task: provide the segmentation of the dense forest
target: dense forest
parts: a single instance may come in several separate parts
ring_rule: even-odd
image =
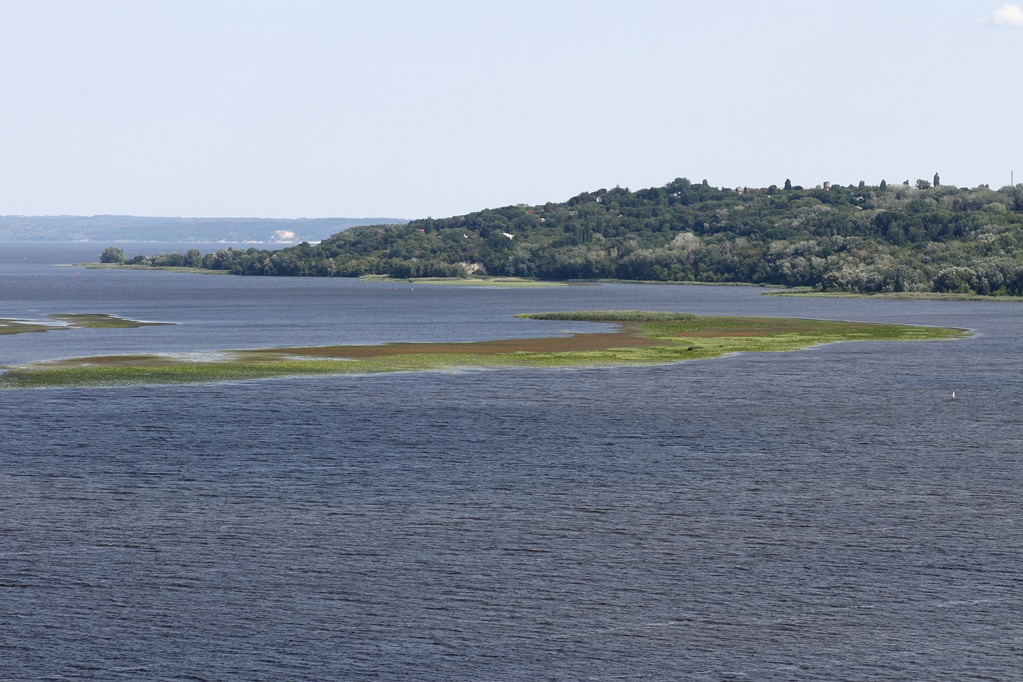
[[[399,278],[484,275],[552,279],[605,279],[755,283],[812,287],[823,291],[880,292],[929,291],[1023,296],[1023,184],[993,190],[983,185],[971,189],[942,185],[937,173],[932,180],[888,184],[828,185],[805,189],[786,181],[782,187],[728,189],[679,178],[662,187],[632,191],[618,187],[582,193],[560,204],[510,206],[441,219],[425,218],[402,224],[351,227],[313,246],[307,243],[279,250],[223,250],[203,256],[196,252],[134,258],[131,262],[155,265],[190,265],[248,275],[350,276],[381,274]],[[102,255],[107,262],[124,259],[113,246]]]

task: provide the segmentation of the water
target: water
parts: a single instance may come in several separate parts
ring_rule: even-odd
[[[41,263],[0,269],[1,317],[67,312],[110,312],[179,324],[135,330],[81,330],[0,338],[3,363],[100,351],[186,350],[283,345],[531,336],[575,327],[509,318],[515,312],[578,308],[639,308],[941,324],[975,329],[969,340],[897,344],[838,344],[796,353],[749,355],[657,368],[570,370],[491,370],[176,386],[0,392],[0,678],[15,680],[214,680],[1015,679],[1022,677],[1023,464],[1021,324],[1017,304],[778,299],[747,288],[620,285],[531,290],[465,289],[320,280],[208,277],[54,268]]]

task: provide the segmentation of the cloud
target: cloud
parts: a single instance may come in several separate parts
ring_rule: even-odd
[[[1023,8],[1016,4],[1005,4],[994,12],[994,23],[1006,26],[1019,27],[1023,28]]]

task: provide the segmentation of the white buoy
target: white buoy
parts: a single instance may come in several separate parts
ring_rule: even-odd
[[[953,390],[951,395],[951,399],[954,400],[956,400],[956,394],[954,390]]]

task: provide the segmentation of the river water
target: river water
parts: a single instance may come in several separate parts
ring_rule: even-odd
[[[270,346],[509,338],[602,328],[598,325],[514,319],[518,311],[625,308],[898,322],[970,328],[976,335],[966,340],[913,343],[844,343],[784,354],[751,354],[649,369],[489,370],[294,379],[180,386],[0,391],[0,680],[657,680],[1016,679],[1023,677],[1023,410],[1023,327],[1019,304],[778,298],[756,288],[622,285],[503,289],[377,284],[341,279],[247,278],[88,270],[64,264],[96,259],[95,245],[0,244],[0,317],[37,318],[50,313],[95,312],[177,324],[137,329],[78,330],[0,337],[0,364],[104,353],[197,351]]]

